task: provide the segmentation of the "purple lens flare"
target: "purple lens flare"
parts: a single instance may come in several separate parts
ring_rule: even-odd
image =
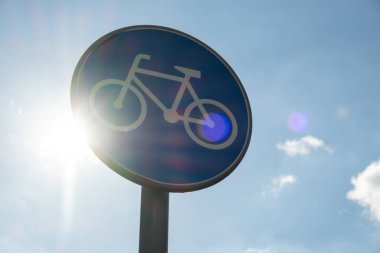
[[[231,132],[231,124],[227,117],[223,115],[216,113],[210,113],[208,116],[210,120],[214,123],[213,126],[212,126],[205,121],[205,122],[206,123],[201,126],[201,130],[202,136],[204,136],[208,141],[213,142],[218,142],[226,138]]]
[[[308,119],[306,115],[300,112],[293,112],[288,118],[288,126],[290,130],[296,133],[304,132],[308,126]]]

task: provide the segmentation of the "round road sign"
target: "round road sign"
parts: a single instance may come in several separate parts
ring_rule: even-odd
[[[243,87],[233,70],[214,50],[193,37],[177,30],[156,26],[131,26],[114,31],[97,40],[82,56],[75,70],[71,87],[71,100],[74,113],[84,124],[87,130],[89,144],[97,156],[112,169],[122,176],[138,184],[166,191],[179,192],[198,190],[215,184],[232,172],[240,162],[248,147],[251,134],[251,113],[248,99]]]

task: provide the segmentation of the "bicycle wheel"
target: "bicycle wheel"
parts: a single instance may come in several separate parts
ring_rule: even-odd
[[[199,99],[188,105],[184,113],[184,124],[186,131],[192,140],[193,140],[198,144],[209,149],[224,149],[233,143],[237,136],[238,128],[236,120],[231,111],[224,105],[217,101],[209,99]]]
[[[144,120],[147,112],[147,105],[145,99],[139,90],[130,84],[126,84],[125,81],[116,79],[106,79],[97,83],[91,90],[89,98],[89,107],[92,114],[97,121],[103,125],[115,131],[130,131],[140,126]],[[121,108],[117,108],[114,106],[114,102],[125,85],[129,86]],[[135,106],[139,103],[139,107]]]

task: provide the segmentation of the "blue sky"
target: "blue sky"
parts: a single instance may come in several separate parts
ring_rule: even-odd
[[[216,185],[203,190],[170,196],[169,252],[194,253],[310,253],[319,252],[376,253],[380,251],[380,24],[380,1],[134,1],[4,1],[0,3],[1,56],[0,129],[0,252],[138,252],[140,187],[124,179],[102,164],[89,150],[71,120],[69,92],[73,71],[82,53],[98,38],[109,32],[122,27],[141,24],[163,25],[183,31],[203,41],[217,51],[233,68],[245,87],[251,103],[253,115],[252,141],[244,160],[230,176]]]

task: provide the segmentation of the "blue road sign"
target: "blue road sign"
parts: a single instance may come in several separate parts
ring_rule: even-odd
[[[138,184],[167,191],[178,192],[198,190],[215,184],[232,172],[240,162],[248,147],[251,134],[251,113],[248,99],[241,83],[231,67],[212,49],[190,35],[169,28],[156,26],[133,26],[120,29],[105,35],[90,46],[78,63],[72,80],[71,93],[72,108],[77,117],[85,124],[88,131],[88,140],[96,155],[112,169],[122,176]]]

